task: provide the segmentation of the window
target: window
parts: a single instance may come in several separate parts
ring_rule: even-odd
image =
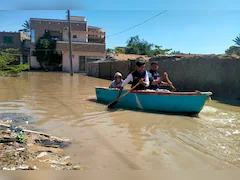
[[[52,37],[53,40],[58,41],[59,39],[59,37]]]
[[[6,43],[12,43],[12,36],[3,36],[3,42]]]
[[[31,42],[34,43],[35,43],[35,30],[33,28],[31,31]]]
[[[77,38],[77,35],[73,35],[73,38]]]

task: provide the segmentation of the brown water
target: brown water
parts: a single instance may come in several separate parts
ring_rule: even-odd
[[[108,86],[110,81],[85,76],[76,73],[72,78],[69,74],[59,73],[53,73],[25,72],[18,78],[10,78],[0,77],[0,118],[8,116],[9,113],[18,116],[28,116],[30,125],[42,131],[61,137],[68,137],[73,139],[73,143],[70,147],[66,149],[66,153],[72,157],[74,162],[89,166],[89,169],[112,169],[114,170],[133,169],[221,169],[240,168],[240,106],[223,104],[216,101],[212,101],[206,104],[201,113],[196,117],[142,112],[120,109],[113,111],[108,111],[105,105],[94,102],[92,99],[96,98],[94,86]]]

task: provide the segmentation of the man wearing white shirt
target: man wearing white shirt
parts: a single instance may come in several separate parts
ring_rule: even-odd
[[[126,79],[125,79],[121,85],[118,96],[119,98],[122,92],[123,87],[130,82],[132,82],[132,86],[130,87],[134,87],[138,82],[140,82],[139,85],[133,90],[145,90],[149,85],[149,80],[148,73],[145,69],[146,66],[144,61],[137,61],[136,64],[136,70],[129,74]]]

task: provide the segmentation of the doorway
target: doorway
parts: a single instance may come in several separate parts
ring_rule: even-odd
[[[79,56],[79,72],[86,72],[86,60],[85,56]]]

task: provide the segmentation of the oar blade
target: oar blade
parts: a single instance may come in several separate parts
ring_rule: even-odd
[[[115,101],[111,103],[108,105],[108,108],[113,108],[113,106],[117,104],[118,101]]]

